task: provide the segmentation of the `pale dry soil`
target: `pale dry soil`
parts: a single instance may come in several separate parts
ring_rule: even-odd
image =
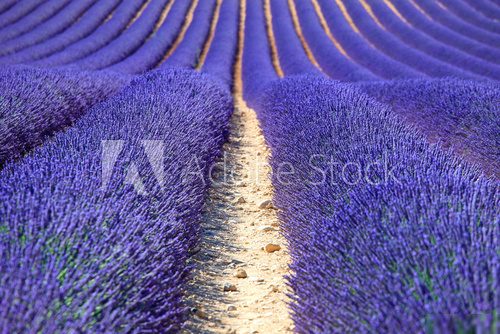
[[[202,222],[203,235],[200,251],[192,258],[195,266],[194,277],[188,290],[192,316],[184,333],[293,333],[293,325],[288,313],[288,292],[284,275],[288,274],[289,257],[285,241],[280,232],[276,208],[258,208],[263,201],[272,199],[273,189],[269,178],[270,168],[267,161],[269,154],[254,111],[239,103],[231,119],[229,140],[224,146],[224,155],[218,162]],[[281,249],[272,253],[265,252],[265,246],[271,243],[279,245]],[[248,277],[240,279],[234,275],[241,268],[247,273]],[[224,291],[224,284],[236,286],[237,291]]]

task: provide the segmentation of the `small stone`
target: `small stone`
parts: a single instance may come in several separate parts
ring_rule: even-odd
[[[236,285],[229,283],[225,283],[223,287],[223,291],[226,292],[233,292],[237,291],[237,289]]]
[[[208,319],[208,317],[207,313],[200,309],[197,309],[195,313],[195,315],[199,318],[204,319]]]
[[[197,253],[200,252],[201,248],[199,245],[195,246],[194,248],[190,249],[189,253],[192,255]]]
[[[263,226],[265,227],[261,227],[259,230],[263,232],[268,232],[277,231],[274,227],[270,226]]]
[[[271,226],[275,227],[279,227],[279,223],[278,222],[274,222],[270,224],[272,225]]]
[[[266,281],[262,278],[257,278],[253,277],[255,278],[251,278],[251,280],[258,283],[262,283]]]
[[[245,270],[241,268],[240,268],[236,270],[235,275],[238,278],[247,278],[248,276]]]
[[[279,292],[279,288],[277,286],[273,285],[269,286],[271,287],[271,291],[274,292]]]
[[[244,197],[239,197],[236,202],[236,203],[241,204],[246,203],[246,201]]]
[[[235,311],[237,309],[236,306],[232,305],[230,305],[227,307],[227,311]]]
[[[197,317],[201,318],[202,319],[206,319],[204,320],[208,319],[208,314],[207,316],[206,312],[199,310],[201,311],[199,311],[196,313]]]
[[[265,251],[268,253],[272,253],[276,251],[278,251],[282,248],[280,246],[276,244],[270,244],[272,243],[265,245]]]
[[[268,209],[273,208],[273,205],[271,200],[265,200],[259,203],[259,208],[262,209]]]

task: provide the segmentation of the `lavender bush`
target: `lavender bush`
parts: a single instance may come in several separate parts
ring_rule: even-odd
[[[360,84],[364,91],[381,102],[392,107],[396,112],[426,135],[429,141],[438,143],[445,148],[450,148],[455,152],[465,157],[469,162],[480,165],[485,173],[500,180],[500,150],[498,146],[498,136],[500,132],[500,119],[498,118],[500,102],[500,92],[497,86],[491,83],[482,83],[449,79],[441,79],[439,80],[413,80]]]
[[[186,263],[190,250],[196,245],[199,231],[198,223],[206,189],[208,168],[220,152],[232,106],[227,90],[212,82],[207,76],[181,70],[154,71],[137,79],[119,94],[91,110],[66,132],[62,133],[18,163],[7,164],[1,172],[0,217],[0,333],[68,333],[72,332],[99,333],[177,332],[187,316],[182,298],[189,269]],[[109,180],[104,177],[110,169]],[[103,146],[113,150],[103,151]]]
[[[297,333],[363,332],[427,332],[494,331],[498,322],[499,283],[498,278],[499,263],[498,246],[499,225],[498,204],[498,185],[483,178],[478,170],[427,142],[416,130],[403,124],[387,107],[372,100],[352,86],[312,77],[286,79],[271,85],[262,101],[259,113],[267,140],[272,150],[273,182],[276,190],[275,203],[280,208],[286,236],[290,244],[293,263],[290,284],[294,291],[292,307]]]
[[[81,117],[89,108],[111,96],[124,86],[131,79],[126,76],[105,72],[79,72],[63,70],[48,70],[19,65],[0,68],[0,166],[6,162],[20,157],[29,150],[43,142],[54,133],[72,125],[74,121]]]
[[[199,57],[207,39],[216,1],[153,0],[101,1],[50,0],[0,1],[0,65],[0,88],[0,333],[168,333],[181,331],[188,315],[184,301],[190,270],[188,258],[197,249],[201,209],[209,186],[208,173],[224,142],[232,107],[230,92],[235,84],[236,51],[242,51],[243,98],[256,110],[271,151],[275,199],[291,253],[291,307],[297,333],[497,333],[499,325],[499,147],[498,86],[500,55],[496,4],[488,0],[392,0],[388,1],[270,0],[277,55],[273,60],[262,1],[223,0],[214,36],[203,63]],[[295,5],[303,37],[322,70],[311,64],[293,25],[289,2]],[[186,14],[194,8],[194,18],[187,28]],[[243,41],[239,41],[239,22],[245,26]],[[277,60],[286,78],[279,79]],[[196,68],[207,75],[179,68]]]

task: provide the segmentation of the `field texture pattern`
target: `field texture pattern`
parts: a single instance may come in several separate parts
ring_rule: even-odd
[[[202,247],[204,208],[217,189],[211,187],[212,167],[223,154],[235,106],[246,112],[255,112],[270,153],[273,210],[277,210],[280,234],[285,238],[291,259],[286,280],[289,289],[289,312],[295,333],[500,333],[500,6],[499,0],[0,0],[0,333],[189,333],[188,320],[199,315],[189,302],[195,263],[191,259]]]

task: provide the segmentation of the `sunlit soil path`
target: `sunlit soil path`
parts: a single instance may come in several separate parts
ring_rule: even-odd
[[[268,175],[270,168],[267,162],[269,152],[266,146],[254,110],[239,105],[232,116],[229,142],[224,145],[224,154],[213,172],[214,178],[202,224],[203,230],[203,238],[201,248],[195,257],[195,277],[190,286],[190,303],[193,315],[186,331],[197,333],[282,333],[291,332],[292,324],[288,314],[285,278],[283,276],[287,274],[289,257],[284,239],[280,234],[276,211],[270,204],[266,205],[265,201],[272,199],[273,190]],[[272,251],[270,244],[279,246],[280,250]]]
[[[288,273],[289,256],[284,238],[281,234],[276,210],[271,203],[273,192],[270,176],[271,169],[268,162],[270,152],[266,145],[255,111],[247,107],[242,97],[242,53],[244,44],[245,0],[241,5],[237,52],[234,68],[234,95],[236,107],[230,122],[230,134],[228,142],[224,144],[223,154],[214,169],[212,183],[204,213],[202,224],[203,236],[200,250],[194,257],[194,277],[189,288],[189,303],[192,308],[192,315],[186,329],[186,333],[285,333],[294,331],[289,314],[287,288],[285,277]]]

